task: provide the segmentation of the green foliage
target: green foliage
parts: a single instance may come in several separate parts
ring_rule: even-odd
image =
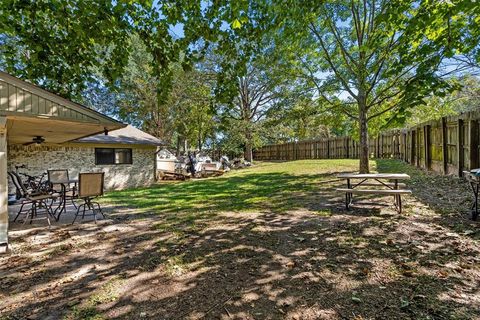
[[[92,68],[107,64],[109,76],[118,74],[127,61],[128,53],[128,48],[122,44],[126,41],[131,25],[128,19],[134,11],[135,7],[131,2],[127,1],[59,0],[20,1],[6,0],[0,2],[0,67],[6,71],[21,78],[26,79],[58,93],[68,98],[79,98],[86,82],[92,79]]]
[[[432,52],[436,53],[439,58],[445,57],[450,58],[460,54],[472,54],[477,61],[480,61],[479,41],[480,37],[480,7],[476,1],[466,0],[451,0],[447,1],[421,1],[416,8],[411,20],[405,29],[405,36],[408,36],[412,45],[403,49],[407,55],[415,56],[414,51],[420,51],[423,53]],[[395,7],[399,10],[410,7],[414,5],[409,1],[404,0],[396,2]],[[391,15],[386,18],[402,24],[402,20],[394,16],[395,11],[391,11]]]
[[[264,127],[265,119],[283,111],[296,85],[287,68],[278,63],[274,44],[268,35],[264,34],[255,41],[256,50],[242,53],[244,60],[238,62],[237,66],[242,66],[243,71],[239,71],[230,81],[229,87],[225,87],[222,79],[217,79],[217,90],[224,90],[230,90],[231,99],[225,99],[229,96],[226,91],[219,101],[219,116],[222,121],[224,132],[221,143],[222,148],[227,148],[231,153],[238,154],[238,150],[243,149],[246,157],[250,162],[251,150],[260,145],[268,130]],[[249,41],[248,37],[238,35],[241,43]],[[229,56],[217,55],[217,59],[221,61]],[[219,71],[220,76],[223,71]]]
[[[375,134],[382,129],[419,121],[422,114],[441,115],[463,110],[457,100],[470,105],[473,100],[445,95],[455,88],[455,83],[443,80],[440,67],[446,58],[468,57],[467,64],[478,65],[480,55],[479,40],[480,7],[474,1],[462,0],[412,2],[407,0],[377,1],[371,0],[331,1],[255,0],[200,2],[195,0],[133,1],[52,0],[24,1],[5,0],[0,3],[0,68],[67,97],[84,102],[118,118],[138,126],[174,145],[186,142],[199,148],[214,142],[235,153],[263,143],[305,139],[331,134],[341,135],[355,133],[360,138],[359,129]]]
[[[422,102],[422,98],[434,90],[442,90],[446,88],[435,73],[440,62],[437,52],[405,52],[405,48],[411,48],[411,41],[405,34],[417,12],[411,3],[407,5],[400,1],[377,2],[373,1],[358,2],[337,1],[318,5],[315,10],[311,10],[303,21],[289,26],[284,34],[292,33],[295,38],[290,41],[300,52],[298,60],[299,70],[318,88],[318,94],[332,107],[354,119],[358,118],[359,108],[365,108],[369,120],[382,115],[391,110],[402,112]],[[344,98],[340,102],[337,98],[339,94]]]
[[[115,82],[115,86],[106,87],[94,82],[84,94],[89,98],[86,103],[105,113],[115,116],[126,122],[139,127],[161,139],[168,145],[174,147],[179,140],[189,142],[200,149],[208,138],[212,137],[215,125],[214,111],[212,107],[212,87],[207,75],[195,69],[186,72],[178,63],[168,66],[171,73],[171,85],[167,88],[163,87],[164,81],[153,74],[153,57],[139,36],[133,35],[129,40],[128,44],[131,48],[135,48],[130,56],[123,75]]]
[[[220,126],[218,142],[216,146],[226,154],[238,157],[242,156],[244,153],[246,144],[245,125],[250,126],[249,130],[252,134],[252,139],[258,136],[258,132],[259,126],[246,124],[239,120],[224,118]],[[257,147],[261,145],[253,143],[252,144],[253,147]]]
[[[212,91],[213,84],[208,75],[198,70],[183,71],[181,68],[176,68],[172,91],[167,104],[172,115],[174,132],[177,134],[177,141],[188,142],[198,150],[202,150],[206,143],[210,140],[214,139],[218,124],[215,111],[213,106],[214,98]]]
[[[277,112],[270,114],[268,118],[262,123],[267,129],[264,136],[265,142],[271,144],[310,139],[328,137],[331,135],[331,131],[338,130],[334,134],[340,135],[344,134],[345,126],[339,123],[335,124],[341,117],[336,116],[332,118],[328,114],[321,112],[317,102],[313,101],[310,96],[300,96],[294,101],[288,101],[292,104],[282,109],[282,112]]]
[[[457,83],[458,89],[448,95],[444,96],[433,95],[427,99],[425,104],[414,109],[408,117],[407,120],[407,125],[412,126],[429,120],[438,119],[442,117],[454,115],[464,112],[474,111],[480,109],[480,80],[474,76],[465,76],[458,79],[451,79],[450,81]]]

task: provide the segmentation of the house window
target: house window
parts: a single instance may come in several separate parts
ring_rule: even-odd
[[[122,148],[95,148],[95,164],[98,165],[126,164],[132,164],[132,149]]]

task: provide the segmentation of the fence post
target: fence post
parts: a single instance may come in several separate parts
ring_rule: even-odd
[[[462,119],[458,119],[457,124],[457,170],[458,176],[462,177],[462,173],[464,164],[464,158],[463,147],[464,143],[463,138],[463,121]]]
[[[393,140],[394,140],[392,153],[394,159],[398,159],[401,158],[400,153],[400,136],[399,134],[395,132],[393,135]]]
[[[426,170],[430,170],[431,166],[431,156],[430,147],[431,141],[430,139],[431,127],[430,125],[426,125],[425,127],[424,125],[424,144],[425,168]]]
[[[410,145],[410,164],[412,165],[416,165],[415,161],[416,159],[416,129],[412,129],[410,133],[411,144]]]
[[[446,174],[448,173],[448,151],[447,138],[448,140],[447,131],[447,119],[444,117],[442,117],[442,123],[441,121],[442,129],[442,155],[443,169],[443,173]]]
[[[415,166],[420,167],[420,156],[419,158],[420,152],[420,136],[418,133],[420,132],[418,128],[415,128],[415,150],[413,150],[413,151],[415,155]]]
[[[349,156],[349,142],[350,138],[348,137],[345,138],[345,143],[346,157],[348,160]]]
[[[384,134],[381,134],[379,138],[380,140],[380,152],[379,157],[383,159],[385,156],[385,145],[384,147],[385,138]]]
[[[470,165],[469,169],[472,170],[470,169],[478,168],[479,163],[478,159],[479,155],[478,150],[479,142],[478,121],[479,120],[470,120],[469,125],[470,130],[469,135],[470,140],[469,147],[469,161]]]

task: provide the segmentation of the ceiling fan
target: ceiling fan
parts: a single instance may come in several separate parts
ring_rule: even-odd
[[[45,139],[41,136],[35,136],[35,137],[31,139],[33,140],[30,142],[24,143],[23,145],[27,146],[35,143],[35,144],[39,145],[45,141]]]

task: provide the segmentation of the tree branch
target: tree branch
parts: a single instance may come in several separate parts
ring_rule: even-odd
[[[334,72],[336,76],[342,83],[344,87],[348,92],[354,99],[357,99],[357,94],[356,96],[350,88],[349,89],[348,83],[343,77],[333,63],[332,57],[329,53],[321,36],[318,32],[313,24],[314,23],[310,23],[310,29],[316,36],[319,41],[323,51],[325,54],[325,59]]]

